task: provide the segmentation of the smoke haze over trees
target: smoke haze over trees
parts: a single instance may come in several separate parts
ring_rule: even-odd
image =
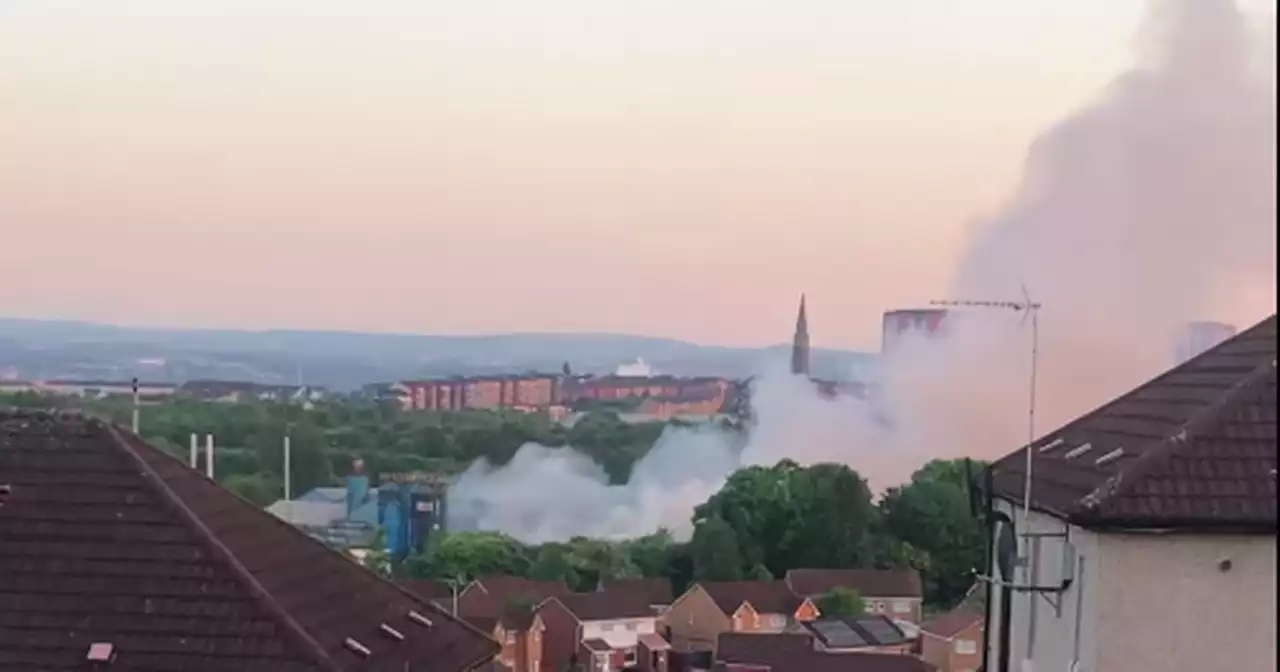
[[[1046,130],[1029,148],[1022,182],[1000,211],[977,221],[953,282],[955,299],[1019,300],[1024,288],[1041,304],[1036,434],[1044,433],[1171,366],[1178,330],[1191,320],[1218,319],[1246,328],[1275,310],[1276,126],[1274,83],[1258,76],[1257,47],[1243,16],[1229,0],[1168,0],[1154,3],[1139,42],[1137,65],[1100,92],[1097,101]],[[952,314],[945,339],[905,343],[880,363],[876,400],[822,399],[807,381],[776,370],[756,379],[751,400],[756,421],[745,436],[669,429],[638,465],[626,486],[609,486],[583,462],[527,445],[507,469],[478,464],[465,474],[451,498],[478,514],[476,524],[534,542],[582,534],[625,538],[666,526],[679,535],[688,535],[687,512],[711,496],[739,466],[829,462],[851,465],[876,491],[902,482],[930,459],[964,456],[991,458],[1015,449],[1027,440],[1031,329],[1022,314],[974,311]],[[519,473],[533,474],[522,488]]]

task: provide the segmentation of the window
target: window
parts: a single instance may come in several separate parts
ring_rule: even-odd
[[[637,630],[637,624],[633,622],[629,622],[625,624],[625,629],[628,631],[633,631]]]
[[[615,625],[608,623],[600,626],[601,631],[608,632],[613,631]]]
[[[880,601],[870,602],[866,603],[866,611],[869,613],[880,613],[884,612],[886,607],[885,603]]]
[[[912,610],[910,601],[904,600],[895,600],[892,604],[894,613],[901,614],[909,614]]]
[[[955,641],[954,649],[956,653],[962,655],[972,655],[977,653],[977,646],[975,641],[966,639],[959,639]]]

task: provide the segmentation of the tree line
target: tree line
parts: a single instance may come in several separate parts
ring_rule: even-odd
[[[654,444],[666,425],[662,422],[626,423],[612,412],[588,412],[569,428],[543,414],[499,409],[445,412],[403,411],[393,404],[350,401],[319,402],[309,407],[283,402],[255,401],[220,403],[175,398],[142,407],[140,433],[148,442],[186,460],[190,435],[196,433],[203,448],[205,434],[212,434],[216,443],[215,476],[223,486],[262,506],[283,497],[283,438],[288,433],[291,447],[291,486],[295,496],[315,487],[340,484],[356,459],[362,460],[368,474],[417,472],[457,474],[479,458],[503,465],[526,443],[533,442],[552,447],[571,445],[600,464],[614,484],[628,481],[632,466]],[[132,402],[127,398],[84,399],[23,392],[0,396],[0,406],[85,410],[126,426],[131,422]]]
[[[983,531],[970,512],[964,461],[935,460],[917,471],[908,483],[890,490],[875,504],[864,480],[846,465],[818,464],[806,468],[787,460],[770,467],[749,466],[734,473],[720,491],[695,510],[693,537],[681,544],[665,529],[640,538],[613,542],[589,537],[529,546],[497,532],[453,532],[432,539],[422,553],[410,557],[392,571],[407,577],[442,579],[462,583],[490,573],[563,581],[575,590],[592,590],[603,580],[649,577],[668,578],[677,594],[694,582],[778,578],[795,568],[913,568],[923,577],[926,604],[949,607],[965,595],[983,558]],[[859,603],[856,596],[832,595],[832,608],[842,612]]]

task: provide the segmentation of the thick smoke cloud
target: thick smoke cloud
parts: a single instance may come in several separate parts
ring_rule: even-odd
[[[957,298],[1019,299],[1024,286],[1041,303],[1038,432],[1053,428],[1171,365],[1178,328],[1193,319],[1224,319],[1245,327],[1274,311],[1276,272],[1276,125],[1274,67],[1260,71],[1245,19],[1227,0],[1162,0],[1155,2],[1142,34],[1139,63],[1105,89],[1097,102],[1046,131],[1029,150],[1022,182],[1000,213],[976,224],[971,244],[959,260],[952,290]],[[876,409],[852,399],[823,400],[806,380],[771,371],[752,390],[757,423],[745,441],[710,430],[669,429],[625,486],[609,487],[600,468],[573,452],[528,445],[502,469],[478,463],[465,473],[449,497],[455,514],[482,528],[502,530],[532,542],[582,534],[618,538],[650,532],[660,526],[687,533],[692,507],[714,492],[735,467],[790,458],[802,463],[828,461],[846,462],[879,488],[901,481],[928,458],[967,455],[990,458],[1009,451],[1026,441],[1030,330],[1021,315],[996,312],[957,315],[945,340],[908,342],[882,363]]]

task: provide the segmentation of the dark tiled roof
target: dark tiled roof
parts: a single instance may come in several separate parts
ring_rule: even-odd
[[[854,590],[864,597],[920,597],[922,593],[922,584],[920,575],[916,570],[844,569],[794,569],[787,572],[785,580],[795,593],[806,596],[816,596],[838,587],[848,588]]]
[[[399,585],[409,591],[421,598],[429,600],[442,599],[452,600],[453,595],[451,587],[446,583],[430,579],[411,579],[399,582]]]
[[[793,615],[803,602],[803,598],[796,595],[784,580],[762,581],[704,582],[700,584],[725,615],[732,615],[744,602],[750,604],[757,613]]]
[[[723,664],[725,669],[734,664],[750,664],[766,666],[773,672],[933,672],[934,667],[913,656],[878,653],[860,653],[856,652],[830,653],[815,650],[811,636],[804,634],[770,634],[722,633],[718,639],[716,659],[718,665]]]
[[[1276,402],[1276,318],[1274,314],[1262,322],[1035,442],[1033,449],[1032,506],[1085,526],[1151,526],[1179,528],[1245,527],[1274,532],[1277,520],[1275,471],[1277,464]],[[991,466],[993,491],[999,496],[1021,504],[1027,451],[1021,448]]]
[[[528,598],[532,600],[539,601],[548,597],[567,594],[571,592],[567,585],[560,581],[542,581],[507,575],[490,575],[477,578],[472,587],[478,588],[486,594],[498,600],[502,603],[514,598]]]
[[[650,605],[670,605],[673,600],[673,593],[670,581],[666,578],[657,577],[653,578],[646,578],[624,579],[602,581],[600,589],[615,593],[631,593],[648,600]]]
[[[935,636],[947,639],[954,637],[975,624],[981,625],[984,618],[983,614],[972,609],[961,607],[934,618],[920,625],[920,630]]]
[[[587,621],[650,617],[657,616],[647,594],[637,592],[604,590],[590,593],[573,593],[555,597],[580,621]]]
[[[123,432],[80,416],[0,413],[0,482],[11,485],[11,495],[0,513],[0,670],[81,669],[91,642],[112,643],[118,656],[111,669],[270,672],[402,669],[464,671],[491,658],[498,650],[492,640],[376,576],[248,502],[229,493],[177,460]],[[409,613],[424,615],[430,626],[417,622]],[[402,641],[384,630],[383,624],[404,637]],[[368,657],[352,649],[366,647]]]

